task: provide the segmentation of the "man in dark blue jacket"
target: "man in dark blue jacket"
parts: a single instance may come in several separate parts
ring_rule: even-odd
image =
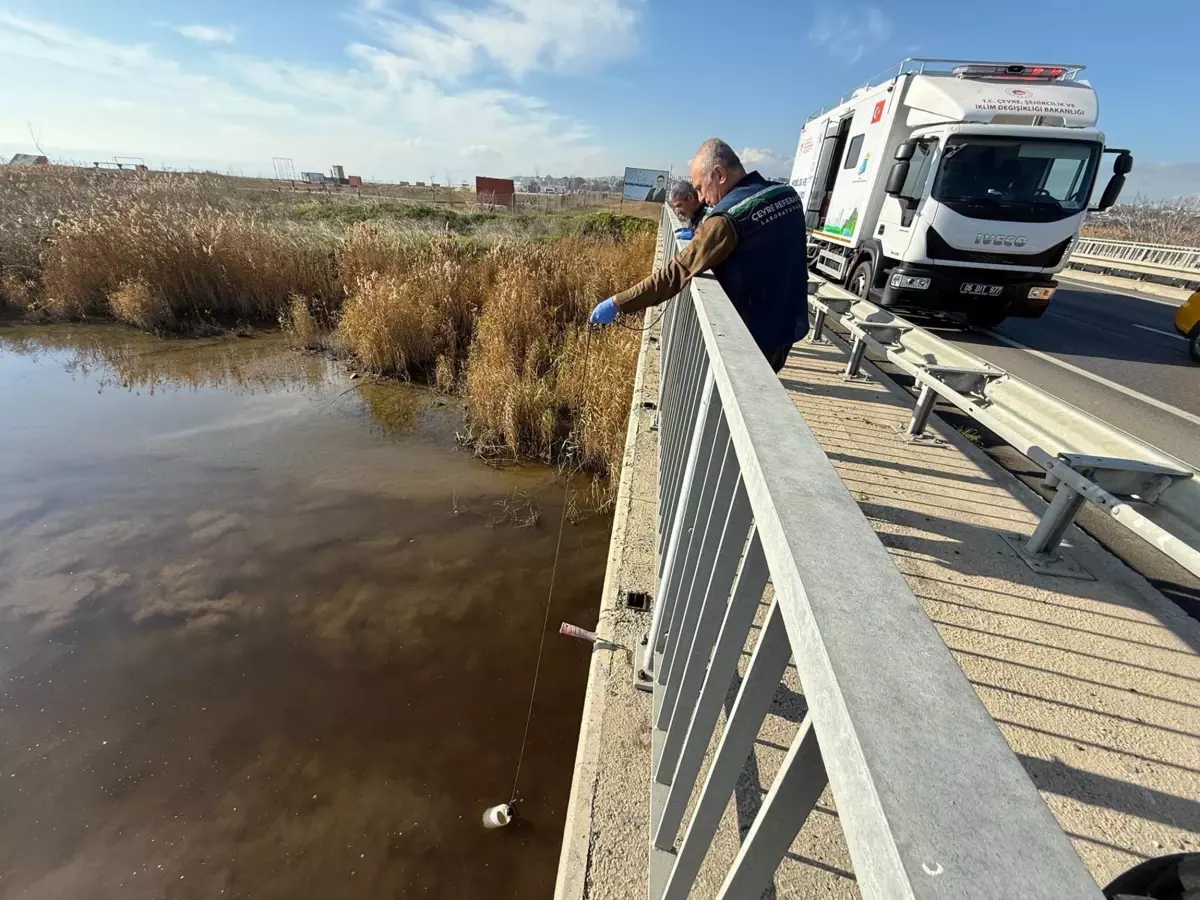
[[[700,272],[711,269],[775,372],[784,366],[791,346],[807,332],[807,235],[801,200],[792,186],[770,182],[756,172],[747,173],[730,145],[716,138],[703,142],[692,162],[691,177],[700,197],[711,208],[685,249],[650,276],[633,287],[598,304],[589,318],[593,324],[609,324],[620,313],[633,313],[662,303],[679,293]]]

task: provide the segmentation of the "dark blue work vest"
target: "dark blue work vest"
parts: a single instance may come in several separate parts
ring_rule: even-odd
[[[792,186],[767,181],[755,171],[748,174],[710,210],[709,215],[724,215],[735,227],[739,239],[734,251],[724,262],[712,268],[716,278],[733,303],[759,347],[767,351],[789,346],[808,331],[807,294],[806,226],[801,200]]]

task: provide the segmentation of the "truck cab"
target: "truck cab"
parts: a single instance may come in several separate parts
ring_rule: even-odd
[[[802,134],[792,181],[807,201],[810,264],[819,273],[884,306],[955,314],[978,326],[992,326],[1008,316],[1038,317],[1046,310],[1055,290],[1054,274],[1064,268],[1084,220],[1106,152],[1117,153],[1112,177],[1097,208],[1112,206],[1133,163],[1128,151],[1106,151],[1103,135],[1094,128],[1098,111],[1095,91],[1074,77],[1083,67],[907,59],[893,79],[861,89],[808,121]]]

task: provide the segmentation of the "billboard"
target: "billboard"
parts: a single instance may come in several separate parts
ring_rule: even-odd
[[[476,176],[476,193],[478,202],[506,206],[512,206],[515,187],[513,180]]]
[[[633,168],[627,167],[625,171],[622,198],[630,200],[656,202],[665,202],[667,198],[668,180],[668,172],[664,170]]]

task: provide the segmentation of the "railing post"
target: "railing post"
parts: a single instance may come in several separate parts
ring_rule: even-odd
[[[748,500],[740,484],[736,455],[729,444],[726,429],[720,474],[714,491],[707,525],[693,569],[693,576],[687,593],[685,611],[672,652],[665,656],[659,675],[668,677],[658,724],[667,734],[657,776],[659,783],[670,783],[696,695],[712,649],[712,643],[729,595],[751,520]]]
[[[664,514],[660,519],[661,530],[659,547],[661,564],[666,546],[665,542],[672,526],[679,494],[680,482],[686,462],[689,445],[688,439],[695,420],[695,414],[701,399],[705,373],[709,371],[705,351],[692,314],[685,322],[686,334],[682,336],[679,350],[687,356],[680,372],[677,390],[668,411],[672,420],[672,430],[667,438],[665,474],[659,485],[659,505]]]
[[[761,601],[768,578],[768,569],[756,529],[752,529],[731,598],[727,606],[697,700],[694,706],[677,765],[672,776],[670,790],[664,804],[653,838],[655,846],[666,851],[672,849],[713,732],[756,611]]]
[[[663,637],[664,616],[669,623],[675,601],[676,585],[681,576],[680,567],[674,562],[681,555],[683,540],[682,530],[686,522],[695,515],[699,492],[692,489],[698,463],[706,446],[706,440],[711,441],[711,430],[715,430],[715,417],[710,414],[710,406],[715,390],[712,374],[708,372],[704,379],[687,460],[681,480],[681,486],[663,564],[658,601],[655,605],[643,660],[642,671],[648,675],[654,671],[654,656]],[[660,505],[660,523],[664,511]]]
[[[763,625],[758,643],[753,653],[691,820],[669,876],[662,900],[685,900],[688,896],[737,781],[767,713],[791,655],[789,640],[778,603],[773,601]]]
[[[717,900],[737,900],[760,897],[770,884],[781,861],[818,800],[828,781],[810,716],[806,716],[718,894]]]
[[[724,423],[719,396],[712,386],[705,404],[697,418],[698,451],[692,476],[686,491],[681,490],[675,509],[674,520],[679,523],[675,551],[669,567],[664,566],[659,592],[666,602],[657,636],[658,642],[656,649],[663,652],[658,681],[663,684],[681,631],[678,625],[689,600],[687,590],[693,580],[701,540],[711,508],[720,458],[717,448],[721,441],[719,434]],[[726,430],[724,440],[728,439]]]
[[[708,452],[702,452],[703,477],[693,477],[693,488],[697,496],[694,516],[684,523],[687,548],[676,564],[680,574],[675,580],[675,596],[671,621],[665,623],[665,642],[663,656],[657,671],[659,684],[666,686],[677,649],[683,640],[688,640],[702,599],[694,591],[699,570],[704,567],[704,551],[715,538],[718,525],[714,520],[714,511],[727,507],[733,483],[731,473],[725,471],[726,453],[728,449],[728,431],[719,407],[719,397],[714,395],[708,413],[715,418],[711,436],[705,436]],[[669,701],[672,695],[668,687],[666,697]],[[670,710],[664,710],[664,715],[669,716]]]

